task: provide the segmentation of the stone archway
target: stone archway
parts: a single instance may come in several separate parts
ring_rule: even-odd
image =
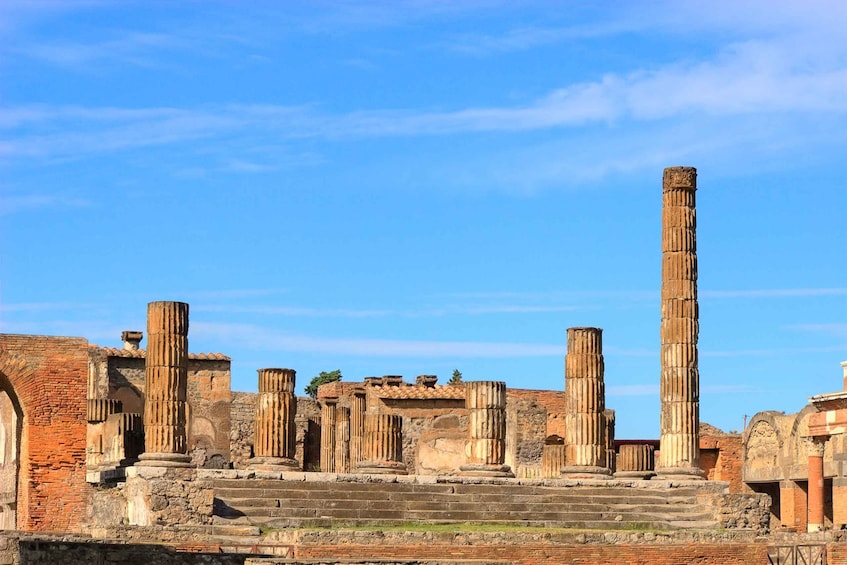
[[[17,511],[18,487],[20,464],[20,447],[23,418],[16,397],[3,386],[0,390],[0,530],[12,530],[17,529]]]

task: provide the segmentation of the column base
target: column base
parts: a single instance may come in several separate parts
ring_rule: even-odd
[[[693,467],[669,467],[665,468],[656,469],[656,475],[654,478],[657,480],[705,480],[705,473],[702,469]]]
[[[514,474],[511,470],[510,466],[506,465],[488,464],[466,464],[460,466],[460,471],[462,476],[475,477],[499,477],[514,478]]]
[[[570,466],[566,466],[561,469],[561,478],[572,479],[576,479],[580,478],[606,480],[612,478],[612,473],[610,469],[606,467],[582,465],[572,465]]]
[[[822,524],[817,524],[809,523],[807,526],[807,533],[813,533],[820,532],[824,530],[824,525]]]
[[[648,480],[657,474],[653,471],[618,471],[614,473],[614,478]]]
[[[191,462],[191,457],[185,454],[171,453],[160,452],[160,453],[153,452],[151,453],[144,453],[139,456],[139,461],[134,465],[145,467],[192,467]]]
[[[362,461],[355,469],[355,473],[370,474],[389,474],[404,475],[408,474],[405,464],[401,462],[387,461]]]
[[[300,470],[300,466],[296,459],[276,457],[255,457],[247,460],[247,465],[248,469],[255,470],[280,471],[295,471]]]

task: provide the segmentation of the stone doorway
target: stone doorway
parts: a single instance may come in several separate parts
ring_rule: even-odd
[[[22,418],[19,407],[6,390],[0,389],[0,530],[16,530],[17,509],[18,478],[20,463],[19,459]]]

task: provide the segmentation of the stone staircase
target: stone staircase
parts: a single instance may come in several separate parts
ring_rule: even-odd
[[[450,480],[431,483],[399,482],[353,482],[290,481],[273,479],[219,478],[212,481],[214,492],[214,520],[216,524],[250,524],[270,528],[388,526],[410,524],[442,524],[457,523],[511,525],[593,530],[641,530],[716,529],[718,524],[713,513],[697,499],[703,488],[693,486],[638,488],[624,484],[566,486],[560,485],[522,484],[516,480],[494,482]]]

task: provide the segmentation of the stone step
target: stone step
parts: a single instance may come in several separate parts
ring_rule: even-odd
[[[710,515],[698,512],[678,513],[653,512],[643,513],[594,510],[572,511],[541,511],[521,514],[502,512],[488,512],[476,510],[454,510],[449,508],[426,511],[412,511],[403,509],[343,508],[299,508],[287,509],[255,507],[238,511],[233,517],[246,516],[252,520],[260,522],[272,518],[327,518],[339,520],[400,520],[410,522],[445,521],[452,522],[501,521],[542,521],[549,522],[596,521],[600,520],[633,522],[670,521],[681,523],[687,521],[707,521]],[[227,513],[221,512],[216,515],[226,517]]]
[[[258,489],[246,487],[239,488],[229,487],[215,489],[216,497],[227,500],[238,499],[319,500],[337,500],[344,499],[354,501],[412,501],[417,500],[439,502],[461,499],[481,503],[499,503],[509,501],[531,503],[566,503],[571,502],[607,504],[623,503],[628,504],[678,504],[691,503],[695,497],[676,494],[670,495],[647,495],[630,491],[622,495],[604,495],[571,493],[551,493],[537,494],[490,492],[459,493],[406,492],[383,489],[375,492],[352,490],[341,488],[334,489],[302,491],[296,488]]]
[[[445,501],[399,501],[391,505],[392,509],[409,512],[418,511],[469,511],[517,514],[532,514],[550,512],[564,513],[601,510],[610,513],[626,514],[639,513],[662,513],[678,515],[699,511],[700,507],[695,504],[629,504],[622,502],[611,504],[569,503],[512,503],[508,502],[496,503],[486,503],[468,502],[456,499]],[[319,502],[312,500],[250,499],[219,499],[218,505],[223,508],[229,507],[248,513],[258,509],[280,509],[280,512],[305,508],[375,510],[383,509],[386,505],[381,501],[324,500]]]
[[[639,531],[663,531],[684,529],[697,530],[716,530],[717,522],[701,521],[684,521],[680,522],[660,521],[647,521],[581,520],[560,521],[538,520],[512,521],[504,520],[476,520],[462,523],[477,526],[486,526],[556,528],[578,530],[607,531],[632,530]],[[349,519],[305,518],[268,518],[255,522],[265,528],[337,528],[374,527],[402,527],[408,524],[410,520],[384,519]],[[416,522],[421,525],[441,525],[456,524],[456,521],[446,520],[420,520]]]

